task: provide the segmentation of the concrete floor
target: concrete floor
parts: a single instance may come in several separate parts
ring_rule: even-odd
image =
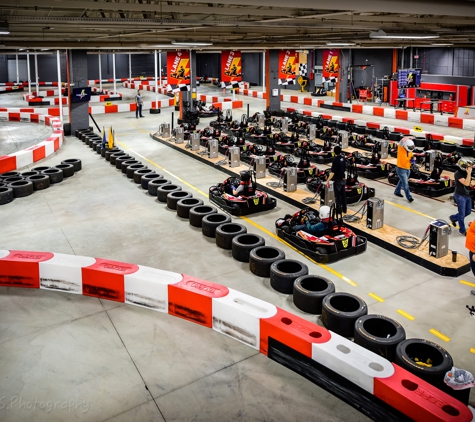
[[[96,298],[44,291],[0,287],[0,421],[130,421],[363,421],[368,419],[335,397],[252,349],[214,331],[168,315]],[[54,165],[67,158],[81,158],[84,170],[59,184],[1,207],[0,249],[38,250],[97,257],[144,265],[187,274],[219,283],[262,299],[320,324],[319,318],[302,312],[293,305],[292,297],[273,291],[268,280],[254,276],[246,265],[235,261],[229,252],[217,248],[213,241],[181,219],[76,138],[67,136],[64,146],[40,165]],[[441,277],[371,244],[363,255],[326,266],[306,262],[311,273],[329,277],[338,290],[357,294],[368,303],[369,313],[382,314],[395,319],[403,325],[409,338],[426,338],[444,346],[454,359],[456,366],[475,373],[474,339],[475,321],[469,317],[464,305],[475,303],[475,298],[461,280],[475,283],[475,278],[471,272],[456,278]],[[151,139],[148,133],[156,131],[161,122],[170,121],[171,109],[164,109],[160,115],[150,115],[146,110],[144,119],[135,119],[135,113],[95,115],[98,126],[113,125],[118,145],[155,170],[207,202],[206,193],[210,185],[225,179],[226,175]],[[417,196],[412,204],[393,195],[394,188],[380,182],[368,181],[378,197],[386,201],[385,222],[421,238],[432,217],[447,219],[453,208],[452,203]],[[283,248],[288,258],[305,259],[262,230],[273,232],[276,219],[297,209],[279,200],[277,208],[270,212],[249,216],[254,225],[235,217],[250,232],[262,235],[267,244]],[[244,109],[234,111],[235,118],[240,118],[249,103],[251,113],[265,109],[264,100],[243,97]],[[450,237],[450,248],[465,255],[464,238],[455,233]],[[42,126],[24,124],[23,136],[30,139]],[[424,129],[461,136],[451,129],[424,125]],[[428,332],[434,328],[450,338],[448,343]],[[17,95],[9,97],[10,106],[24,106]],[[411,321],[396,313],[399,308],[416,318]],[[376,121],[378,117],[357,115],[358,119]],[[156,94],[144,92],[145,99],[154,99]],[[383,298],[384,302],[377,302],[369,293]],[[200,92],[213,91],[212,87],[201,87]],[[201,127],[211,119],[203,119]],[[466,130],[463,136],[472,137]]]

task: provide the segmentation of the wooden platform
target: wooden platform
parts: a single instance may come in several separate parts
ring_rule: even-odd
[[[450,253],[443,258],[436,258],[429,256],[427,244],[418,249],[407,249],[399,245],[395,239],[399,236],[413,236],[386,224],[381,228],[376,230],[367,229],[365,219],[357,222],[344,222],[357,234],[366,237],[368,241],[375,244],[425,268],[444,276],[456,277],[470,271],[470,263],[468,258],[462,255],[457,255],[457,262],[452,262],[452,257]],[[219,170],[231,176],[239,177],[239,172],[250,168],[247,164],[232,168],[227,165],[216,165],[217,162],[222,161],[225,157],[220,155],[212,160],[205,155],[200,155],[186,147],[187,142],[177,144],[170,138],[162,138],[151,133],[150,137],[155,140]],[[277,183],[277,178],[268,175],[264,178],[258,179],[258,188],[270,194],[275,197],[301,209],[307,207],[319,209],[321,204],[304,204],[302,200],[313,196],[314,194],[299,188],[293,192],[285,192],[282,187],[274,189],[266,184],[270,182]]]

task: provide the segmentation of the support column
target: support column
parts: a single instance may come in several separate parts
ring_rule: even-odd
[[[87,54],[86,50],[69,50],[68,55],[69,65],[68,84],[75,84],[71,88],[83,88],[87,87]],[[73,103],[72,100],[69,104],[69,120],[71,124],[71,133],[73,133],[79,129],[85,129],[89,127],[88,102],[83,102]]]
[[[338,97],[336,97],[336,100],[343,103],[350,102],[351,104],[351,97],[352,93],[350,92],[350,96],[348,99],[348,94],[351,75],[350,76],[352,62],[351,49],[341,49],[339,53],[339,59],[340,63],[339,67],[338,80],[339,87],[338,91]]]
[[[271,111],[276,111],[280,110],[281,106],[280,95],[280,87],[278,83],[279,50],[266,50],[266,63],[265,67],[266,75],[266,92],[267,96],[266,101],[266,107],[269,107]],[[273,96],[274,90],[277,90],[277,96]]]

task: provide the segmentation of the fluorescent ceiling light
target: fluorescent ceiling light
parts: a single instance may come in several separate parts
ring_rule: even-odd
[[[5,22],[0,22],[0,35],[6,35],[10,34],[9,27],[9,26],[8,22],[3,21]]]
[[[352,46],[356,45],[356,43],[346,42],[327,42],[326,45],[329,46]]]
[[[439,38],[439,35],[435,34],[428,34],[420,33],[422,34],[412,33],[387,33],[381,29],[377,31],[372,31],[370,34],[370,38],[377,39],[432,39]]]
[[[183,41],[172,41],[171,43],[172,45],[181,46],[193,47],[194,46],[211,46],[214,44],[211,42]]]
[[[432,43],[429,45],[434,46],[453,46],[453,43]]]

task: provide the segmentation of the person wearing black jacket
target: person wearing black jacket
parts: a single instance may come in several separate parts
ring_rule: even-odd
[[[334,189],[335,201],[337,210],[341,210],[342,213],[347,213],[347,204],[345,188],[346,186],[346,178],[345,174],[346,168],[346,161],[345,157],[341,155],[341,147],[337,145],[334,147],[334,151],[335,157],[332,163],[331,171],[328,177],[327,182],[327,187],[330,187],[330,180],[334,180]]]

